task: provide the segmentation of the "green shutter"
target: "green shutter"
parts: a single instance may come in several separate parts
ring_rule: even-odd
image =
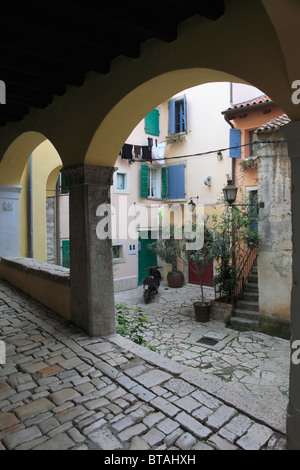
[[[146,165],[142,165],[141,168],[141,197],[143,198],[147,198],[148,196],[148,166]]]
[[[70,241],[68,240],[62,240],[62,263],[63,267],[70,268]]]
[[[162,169],[162,193],[161,197],[163,198],[167,198],[167,169],[168,168],[164,167]]]
[[[145,131],[147,134],[159,136],[159,110],[155,109],[152,112],[145,117]]]

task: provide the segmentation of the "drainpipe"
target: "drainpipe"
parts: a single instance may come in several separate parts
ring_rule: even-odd
[[[57,265],[61,265],[61,248],[60,227],[60,179],[59,177],[56,186],[56,199],[55,197],[56,203],[55,219],[56,231],[56,261]]]
[[[33,258],[33,192],[32,171],[32,156],[31,154],[29,158],[28,169],[28,256],[29,258]]]

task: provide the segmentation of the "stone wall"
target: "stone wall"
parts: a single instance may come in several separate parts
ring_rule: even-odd
[[[6,280],[13,285],[17,287],[41,303],[65,318],[70,319],[70,273],[69,269],[59,266],[45,263],[29,258],[0,258],[0,277]]]
[[[258,261],[259,302],[260,320],[260,326],[264,332],[278,336],[289,337],[290,309],[292,278],[292,234],[290,161],[288,157],[286,142],[276,144],[259,144],[256,153],[258,157],[258,201],[264,203],[264,207],[259,207],[259,218],[258,227],[262,240]],[[283,136],[280,130],[257,135],[257,140],[266,141],[283,140]]]

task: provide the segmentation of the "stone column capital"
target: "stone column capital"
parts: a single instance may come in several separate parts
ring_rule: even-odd
[[[66,185],[70,187],[80,185],[97,185],[101,187],[110,187],[113,183],[113,174],[116,170],[116,168],[112,167],[89,165],[84,165],[80,164],[80,165],[71,166],[63,168],[61,172],[65,177],[66,181]]]
[[[22,191],[22,186],[14,186],[0,185],[0,198],[3,199],[13,199],[18,200],[20,195],[21,189]]]

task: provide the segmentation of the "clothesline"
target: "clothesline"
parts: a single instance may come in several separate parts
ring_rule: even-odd
[[[242,144],[237,146],[229,147],[197,153],[186,155],[179,156],[165,157],[164,155],[154,159],[159,163],[164,164],[166,160],[172,160],[176,159],[187,158],[197,156],[208,155],[214,153],[219,153],[227,150],[239,148],[257,144],[275,144],[287,142],[284,140],[268,140],[266,141],[255,141],[251,143]],[[166,143],[162,142],[156,146],[148,146],[150,145],[143,146],[139,146],[128,144],[124,144],[124,145],[121,151],[122,158],[127,158],[125,159],[131,160],[133,159],[132,150],[137,147],[143,150],[142,156],[147,158],[142,158],[138,161],[148,161],[152,162],[152,152],[153,148],[164,144],[164,149]],[[125,154],[128,157],[123,157],[123,150],[125,146]],[[131,155],[129,158],[128,156],[131,151]],[[145,154],[143,153],[145,148]]]
[[[165,142],[155,145],[141,145],[127,144],[129,143],[124,144],[120,152],[121,157],[130,161],[136,159],[139,161],[147,161],[152,162],[154,156],[154,161],[159,161],[160,165],[164,163]]]

